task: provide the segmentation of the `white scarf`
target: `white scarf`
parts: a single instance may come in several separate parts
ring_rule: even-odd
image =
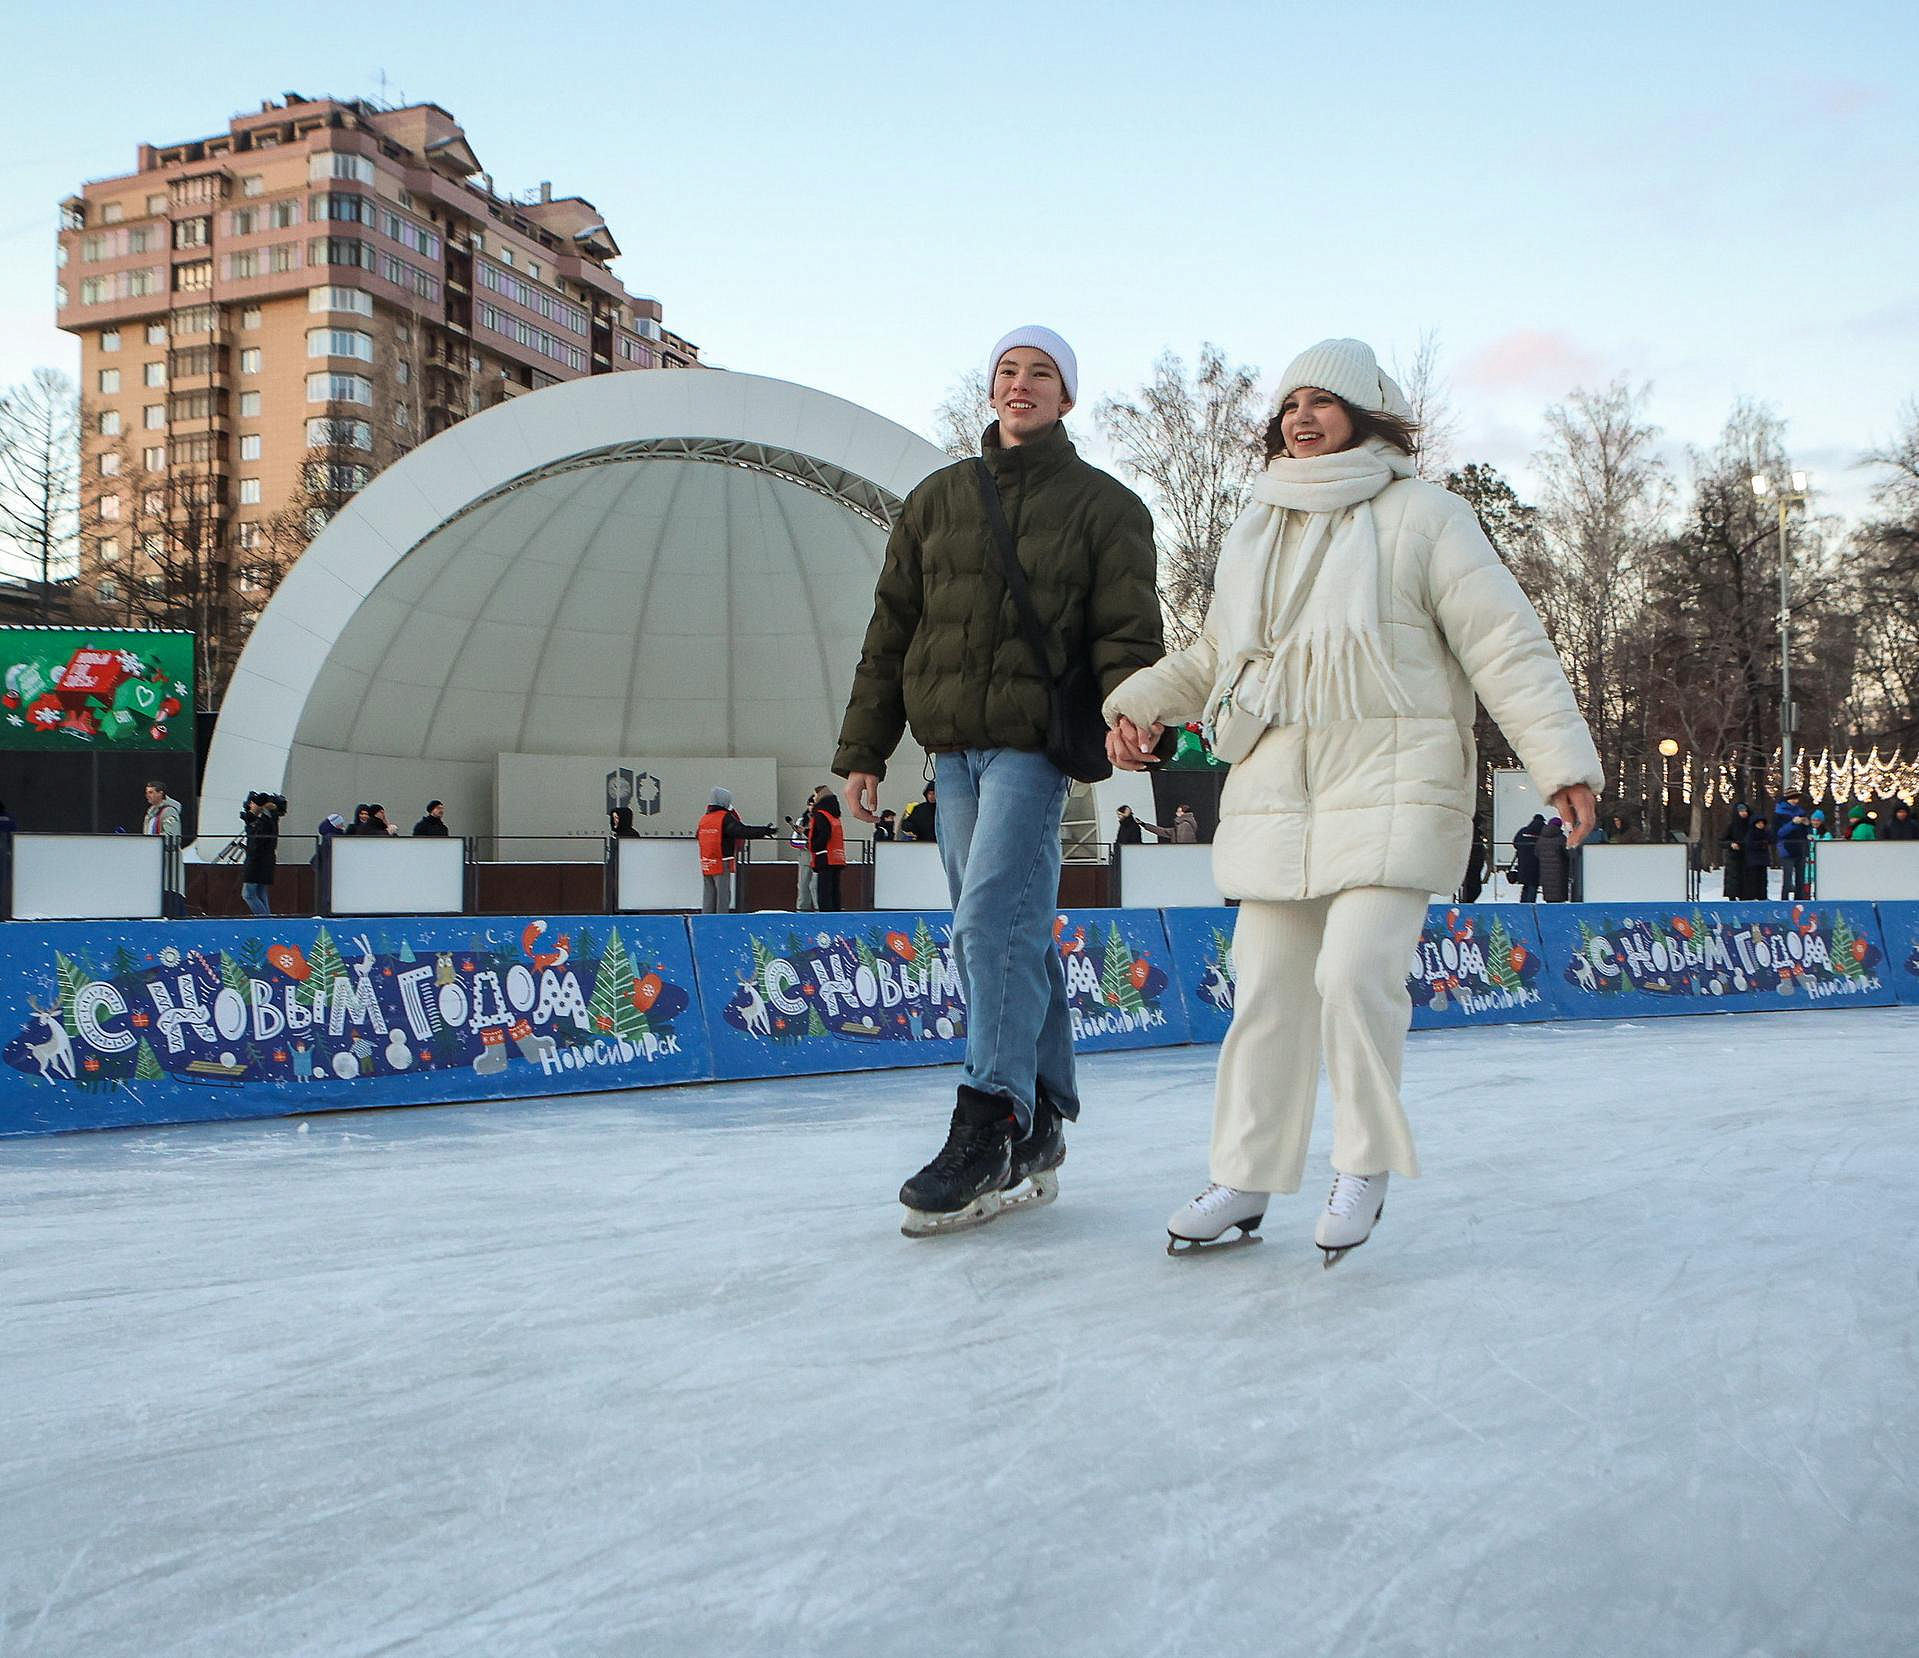
[[[1371,500],[1397,478],[1412,476],[1411,458],[1377,438],[1351,450],[1307,458],[1275,457],[1253,483],[1253,500],[1228,533],[1217,568],[1213,616],[1221,669],[1212,701],[1231,688],[1240,707],[1271,725],[1317,725],[1364,716],[1364,693],[1371,681],[1399,714],[1411,713],[1411,704],[1385,657],[1378,617],[1379,551]],[[1280,545],[1288,511],[1308,514],[1285,592],[1277,592]]]

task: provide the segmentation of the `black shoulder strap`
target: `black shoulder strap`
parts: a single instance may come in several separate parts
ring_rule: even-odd
[[[1050,684],[1053,680],[1044,634],[1033,606],[1024,571],[1018,561],[1015,544],[991,470],[983,459],[976,458],[974,464],[982,503],[1000,555],[1004,579],[1018,614],[1023,634],[1038,665],[1041,678]]]

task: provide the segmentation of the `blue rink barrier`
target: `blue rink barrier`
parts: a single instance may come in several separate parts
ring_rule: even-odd
[[[1884,1006],[1894,1002],[1878,915],[1871,903],[1764,903],[1674,905],[1542,905],[1538,920],[1562,1015],[1574,1019],[1712,1012],[1805,1010],[1833,1006]]]
[[[963,1057],[966,1013],[950,948],[950,911],[682,918],[634,916],[10,924],[0,928],[0,1135],[591,1092],[700,1081],[948,1063]],[[1639,1015],[1919,1004],[1919,903],[1433,906],[1407,971],[1414,1029]],[[1053,924],[1079,1052],[1220,1041],[1233,1008],[1232,909],[1061,911]]]
[[[0,1135],[518,1097],[702,1080],[713,1073],[684,921],[671,918],[589,916],[548,918],[278,918],[205,922],[10,924],[0,936]]]
[[[952,952],[950,912],[834,912],[697,917],[689,923],[717,1076],[735,1079],[957,1062],[964,1054],[967,1013]],[[1054,938],[1065,975],[1076,1050],[1085,1052],[1189,1042],[1187,1011],[1171,980],[1170,955],[1160,912],[1151,910],[1067,910],[1055,917]]]
[[[1876,905],[1886,954],[1887,976],[1898,1002],[1919,1005],[1919,902],[1895,902]]]

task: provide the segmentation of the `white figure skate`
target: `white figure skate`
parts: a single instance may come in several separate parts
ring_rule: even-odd
[[[1323,1267],[1329,1269],[1367,1240],[1382,1214],[1389,1174],[1382,1172],[1368,1176],[1337,1173],[1325,1208],[1318,1219],[1315,1236],[1317,1245],[1324,1253]]]
[[[1269,1194],[1214,1183],[1175,1213],[1168,1223],[1168,1255],[1194,1254],[1212,1248],[1230,1248],[1260,1242],[1256,1232],[1264,1217]],[[1224,1233],[1236,1227],[1241,1235],[1236,1239],[1221,1243]]]

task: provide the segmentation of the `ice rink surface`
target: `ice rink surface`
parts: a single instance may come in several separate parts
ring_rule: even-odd
[[[1214,1049],[1171,1050],[1085,1061],[1086,1119],[1071,1136],[1060,1202],[957,1238],[905,1241],[893,1191],[940,1143],[955,1072],[902,1072],[523,1103],[68,1137],[1,1147],[0,1654],[161,1655],[1110,1655],[1893,1655],[1919,1651],[1919,1010],[1860,1010],[1415,1034],[1406,1085],[1426,1178],[1396,1183],[1376,1238],[1329,1273],[1310,1244],[1329,1140],[1324,1105],[1306,1190],[1272,1205],[1262,1245],[1190,1260],[1165,1257],[1164,1218],[1203,1183]]]

